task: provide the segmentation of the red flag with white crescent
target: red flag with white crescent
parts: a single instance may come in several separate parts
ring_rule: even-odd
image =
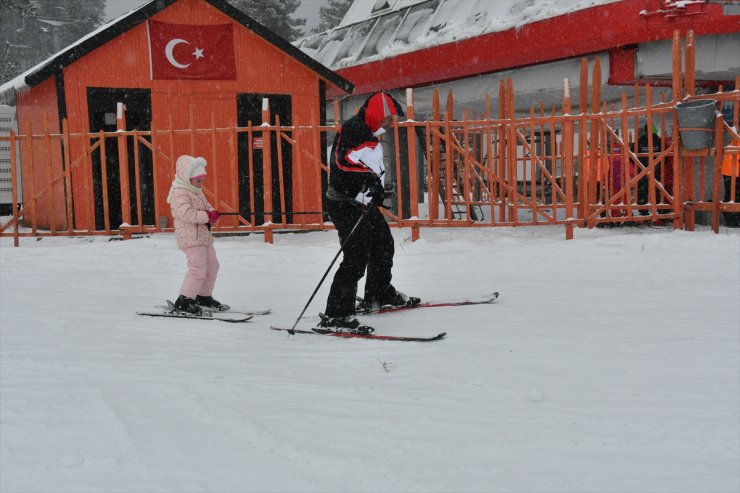
[[[188,25],[164,23],[148,20],[148,27],[150,50],[151,73],[152,79],[191,79],[236,80],[236,68],[233,35],[233,28],[232,24],[210,25]]]

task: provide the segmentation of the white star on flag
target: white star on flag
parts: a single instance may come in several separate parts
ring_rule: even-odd
[[[196,60],[197,60],[204,57],[203,53],[203,49],[199,48],[196,47],[195,52],[194,50],[193,54],[196,58]]]

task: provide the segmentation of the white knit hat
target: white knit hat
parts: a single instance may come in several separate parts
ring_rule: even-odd
[[[201,157],[195,157],[191,165],[190,180],[192,180],[204,177],[207,175],[205,168],[207,164],[206,160]]]

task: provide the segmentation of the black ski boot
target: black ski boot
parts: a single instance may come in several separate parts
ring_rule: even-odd
[[[203,309],[209,311],[226,311],[231,308],[227,305],[223,304],[218,301],[211,296],[196,295],[195,303]]]
[[[176,301],[174,305],[176,310],[182,312],[188,313],[199,316],[203,315],[203,312],[196,302],[196,301],[181,294]]]
[[[360,313],[364,311],[369,312],[378,311],[384,308],[395,307],[404,307],[417,305],[422,301],[417,297],[410,297],[403,293],[396,290],[394,295],[384,299],[372,298],[374,299],[366,299],[361,302],[358,307]]]
[[[353,315],[349,315],[341,317],[330,317],[322,313],[319,314],[321,320],[318,325],[319,328],[326,329],[333,332],[369,334],[375,330],[372,327],[361,325],[358,319]]]

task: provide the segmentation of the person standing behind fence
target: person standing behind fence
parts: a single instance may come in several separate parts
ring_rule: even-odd
[[[661,139],[654,124],[651,129],[652,137],[652,149],[649,141],[648,127],[646,123],[643,128],[643,132],[638,141],[638,146],[639,160],[646,168],[649,166],[651,155],[653,159],[660,154],[662,147]],[[643,205],[647,204],[649,199],[649,179],[647,175],[639,180],[637,192],[638,204]],[[661,171],[660,166],[655,166],[654,169],[655,180],[661,181]],[[639,215],[651,215],[650,211],[645,209],[640,209]]]
[[[206,170],[207,163],[204,158],[182,155],[176,161],[176,176],[172,184],[167,200],[172,212],[178,248],[185,252],[188,269],[175,305],[177,310],[199,315],[206,309],[222,311],[230,308],[215,300],[212,296],[219,268],[210,227],[219,219],[219,214],[207,200],[202,190],[203,183],[207,175]]]
[[[355,316],[357,285],[367,269],[364,300],[367,307],[372,309],[387,305],[400,306],[419,303],[419,298],[410,297],[396,290],[391,283],[394,249],[394,241],[389,227],[378,207],[382,205],[385,194],[382,178],[384,168],[382,147],[378,137],[394,124],[398,115],[403,115],[401,107],[390,95],[380,92],[370,96],[356,114],[342,125],[334,140],[330,161],[329,186],[327,192],[327,211],[338,232],[340,241],[343,246],[343,259],[334,277],[320,326],[338,330],[355,330],[361,325]]]
[[[740,180],[737,178],[740,177],[740,154],[733,154],[725,153],[721,167],[721,173],[723,177],[724,193],[723,202],[731,202],[740,203]],[[736,212],[723,212],[724,224],[728,227],[740,227],[740,213]],[[732,146],[740,146],[740,140],[736,139],[732,142]],[[733,181],[735,188],[734,198],[732,195],[732,189]]]

